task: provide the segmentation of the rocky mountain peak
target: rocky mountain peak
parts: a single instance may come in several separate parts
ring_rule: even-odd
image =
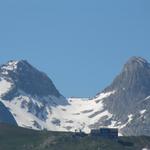
[[[4,63],[1,67],[1,70],[6,71],[12,71],[16,69],[17,69],[17,65],[19,61],[10,60],[12,61],[8,61],[5,65]]]
[[[51,95],[58,97],[61,96],[61,95],[54,85],[50,78],[44,73],[40,71],[31,65],[25,60],[23,60],[17,61],[12,60],[8,62],[0,67],[0,76],[12,82],[13,86],[12,91],[15,87],[15,91],[21,90],[22,91],[28,94],[35,96],[41,96],[39,97]]]
[[[14,72],[18,70],[18,68],[21,69],[30,68],[34,68],[25,60],[18,60],[20,61],[15,60],[11,60],[9,61],[5,64],[1,65],[0,69],[2,70],[4,74],[9,74],[9,72]]]
[[[135,110],[138,104],[142,103],[143,100],[150,95],[150,64],[144,59],[140,57],[131,57],[124,66],[122,71],[104,91],[104,92],[115,91],[116,91],[114,95],[112,95],[105,101],[106,105],[110,111],[118,117],[124,117],[130,113],[132,113],[133,110]]]
[[[141,64],[145,64],[148,63],[147,60],[141,57],[135,56],[133,56],[130,58],[129,59],[127,62],[127,63],[132,62],[136,62]]]
[[[137,71],[137,70],[146,68],[150,69],[150,65],[146,60],[141,57],[138,57],[134,56],[130,58],[124,66],[123,71],[130,72]]]
[[[119,75],[114,79],[112,84],[107,88],[105,89],[110,90],[119,89],[124,89],[129,90],[129,88],[132,93],[134,91],[131,91],[136,89],[136,91],[142,89],[140,90],[145,90],[145,88],[147,92],[148,91],[150,87],[150,64],[144,59],[140,57],[134,57],[136,56],[132,57],[131,57],[124,66],[123,69]],[[128,90],[127,92],[129,92]]]

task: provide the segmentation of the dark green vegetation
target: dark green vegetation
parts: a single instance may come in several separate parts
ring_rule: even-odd
[[[142,150],[142,148],[146,147],[150,147],[150,137],[144,137],[146,136],[140,137],[121,137],[117,140],[111,140],[105,139],[95,138],[88,136],[82,138],[78,137],[74,137],[74,133],[57,132],[39,131],[35,131],[18,127],[10,126],[2,124],[0,126],[0,150]]]

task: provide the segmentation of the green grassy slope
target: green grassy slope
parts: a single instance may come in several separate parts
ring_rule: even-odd
[[[150,137],[121,137],[117,140],[111,141],[113,140],[109,140],[97,138],[93,138],[89,136],[88,136],[81,138],[76,137],[72,136],[74,135],[73,133],[57,132],[39,131],[35,131],[18,127],[9,126],[9,125],[0,124],[0,150],[142,150],[142,148],[147,147],[145,146],[150,147]]]

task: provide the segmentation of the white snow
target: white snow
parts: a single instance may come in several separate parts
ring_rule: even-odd
[[[133,119],[133,114],[129,114],[131,115],[128,115],[128,119],[126,123],[122,124],[121,122],[118,122],[116,126],[114,126],[120,129],[121,129],[127,126]]]
[[[0,80],[0,96],[1,96],[9,91],[12,85],[11,83],[2,78]]]
[[[111,128],[112,128],[116,126],[117,121],[113,121],[112,119],[111,124],[111,125],[107,126]]]
[[[69,98],[67,102],[70,104],[62,106],[60,102],[65,103],[65,101],[64,97],[62,97],[58,98],[50,95],[51,96],[45,97],[34,97],[34,98],[21,91],[18,92],[22,95],[8,101],[4,100],[0,100],[4,103],[5,106],[9,108],[10,112],[12,113],[18,124],[18,125],[26,128],[30,128],[34,129],[39,130],[34,124],[35,120],[41,127],[41,129],[45,129],[55,131],[73,131],[81,129],[83,131],[87,133],[89,133],[91,129],[88,127],[100,121],[105,115],[106,119],[109,119],[114,115],[107,111],[109,110],[104,109],[104,103],[105,98],[110,96],[110,95],[115,93],[115,91],[111,91],[107,93],[102,93],[98,96],[97,97],[92,99],[84,98]],[[123,125],[114,120],[112,120],[110,125],[106,127],[115,128],[122,128],[132,121],[133,117],[132,113],[128,116],[128,120],[127,123],[123,124]],[[34,109],[38,106],[40,108],[44,108],[44,112],[41,114],[46,118],[48,118],[46,120],[42,120],[42,118],[39,114],[38,118],[35,114],[36,114],[36,109]],[[2,87],[7,87],[3,89],[3,92],[7,92],[11,87],[11,83],[8,82],[4,80],[4,79],[0,81],[6,86],[2,86]],[[32,101],[33,107],[32,112],[29,112],[28,103],[29,105]],[[59,124],[55,125],[54,120],[58,120]],[[47,105],[44,105],[43,101],[45,101]],[[0,86],[2,85],[0,82]]]
[[[2,74],[4,75],[8,75],[8,72],[7,71],[3,71]]]
[[[148,100],[150,97],[150,96],[148,96],[143,100]]]
[[[144,109],[140,111],[140,114],[143,115],[146,111],[146,109]]]
[[[16,69],[17,69],[17,65],[18,61],[9,61],[7,64],[2,67],[3,69],[7,70],[12,71]]]
[[[129,114],[131,115],[128,115],[128,123],[130,123],[131,122],[133,118],[133,114]]]
[[[114,93],[114,90],[113,92],[103,93],[93,99],[71,98],[68,99],[68,105],[56,105],[63,101],[64,103],[64,97],[57,98],[52,96],[44,97],[43,98],[39,97],[34,97],[34,98],[21,91],[20,90],[21,96],[15,97],[13,100],[9,101],[1,100],[4,104],[7,108],[8,107],[16,120],[19,126],[35,129],[39,129],[32,123],[35,121],[40,125],[42,129],[47,128],[45,129],[56,131],[75,131],[75,129],[81,129],[85,132],[89,133],[90,132],[90,128],[88,126],[93,124],[99,121],[102,117],[106,116],[108,119],[112,117],[112,114],[106,110],[104,110],[103,100],[107,97]],[[47,118],[45,121],[41,120],[40,117],[36,117],[35,114],[36,113],[34,107],[37,107],[36,106],[40,107],[44,107],[44,117]],[[34,105],[31,113],[28,110],[28,105],[31,101]],[[55,119],[60,121],[60,126],[53,123],[54,118]],[[43,100],[48,103],[44,106],[42,102]],[[86,111],[88,112],[86,113],[82,113]],[[10,87],[10,85],[8,89],[8,85],[7,88],[8,90]],[[96,101],[99,100],[99,102]],[[23,108],[22,106],[23,103]]]
[[[61,113],[64,118],[64,120],[70,120],[74,122],[72,123],[68,123],[64,122],[63,121],[64,125],[68,125],[72,126],[72,130],[70,131],[74,131],[76,129],[81,129],[85,132],[89,132],[90,130],[88,126],[95,123],[96,122],[98,122],[103,116],[107,116],[108,119],[112,117],[112,114],[110,113],[106,110],[104,110],[103,102],[104,98],[105,98],[115,93],[115,91],[111,91],[107,93],[101,93],[100,95],[93,99],[89,100],[90,99],[74,98],[69,98],[68,101],[70,105],[62,107],[63,106],[57,107],[57,108],[52,108],[54,113],[55,112],[56,112],[56,109],[58,110],[59,107],[59,109],[61,112]],[[67,111],[63,112],[60,110],[65,109]],[[84,113],[82,112],[86,111],[89,113]],[[54,116],[57,118],[59,118],[59,116]],[[92,119],[90,116],[92,116],[93,115]],[[53,114],[57,115],[56,114],[56,113]],[[98,103],[96,102],[99,101]]]
[[[95,101],[98,100],[100,100],[108,97],[113,94],[115,94],[116,91],[114,91],[116,90],[105,93],[100,93],[100,94],[96,96]]]
[[[34,127],[34,121],[35,121],[40,125],[42,129],[46,129],[45,128],[49,130],[60,131],[64,131],[65,129],[61,127],[58,127],[51,123],[52,119],[57,115],[52,115],[51,109],[47,106],[45,107],[45,111],[48,111],[48,116],[47,120],[44,121],[37,117],[35,115],[36,111],[35,113],[34,107],[39,106],[39,107],[43,107],[43,105],[41,101],[41,98],[36,99],[32,98],[28,95],[25,95],[24,93],[24,95],[16,97],[12,100],[11,101],[1,100],[6,107],[9,108],[10,112],[14,115],[15,120],[16,120],[18,125],[20,126],[34,129],[39,130],[35,125]],[[34,104],[32,112],[29,112],[28,110],[28,106],[29,102],[32,102]],[[23,107],[21,107],[23,101],[24,103],[25,101],[25,106]],[[56,114],[54,113],[58,114],[59,112],[59,110],[56,110],[58,111],[52,113]],[[59,118],[61,118],[61,112],[59,115]],[[44,115],[46,115],[45,113]]]

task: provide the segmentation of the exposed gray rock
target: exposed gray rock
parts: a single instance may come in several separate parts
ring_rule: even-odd
[[[82,111],[80,112],[82,113],[89,113],[93,111],[93,109],[88,110]]]
[[[38,122],[36,121],[34,121],[33,124],[35,127],[41,130],[42,128]]]
[[[146,100],[144,99],[150,95],[150,65],[147,61],[140,57],[133,57],[128,60],[128,61],[124,66],[122,71],[114,80],[110,86],[103,90],[103,92],[116,91],[115,94],[110,95],[109,97],[105,98],[104,103],[104,105],[105,109],[109,111],[113,115],[111,119],[121,123],[122,125],[127,123],[127,125],[122,129],[122,133],[125,135],[150,135],[150,130],[149,126],[150,122],[150,100]],[[144,117],[138,116],[137,114],[144,109],[146,109],[147,113],[148,114]],[[130,113],[134,116],[132,121],[128,123]]]
[[[55,118],[53,118],[52,123],[56,125],[56,126],[60,126],[61,125],[61,121],[59,119]]]
[[[15,97],[14,93],[16,94],[17,89],[24,91],[24,92],[33,96],[41,96],[39,97],[51,95],[58,97],[61,96],[61,95],[54,85],[50,78],[45,74],[46,73],[41,72],[32,66],[25,60],[21,60],[15,65],[17,66],[15,69],[11,70],[7,69],[7,64],[0,67],[0,71],[3,76],[7,79],[11,80],[11,83],[12,81],[14,86],[13,88],[6,96],[5,94],[5,98],[9,99],[10,98],[14,95]],[[7,74],[3,74],[4,71],[7,71]],[[11,61],[7,63],[9,64]]]

